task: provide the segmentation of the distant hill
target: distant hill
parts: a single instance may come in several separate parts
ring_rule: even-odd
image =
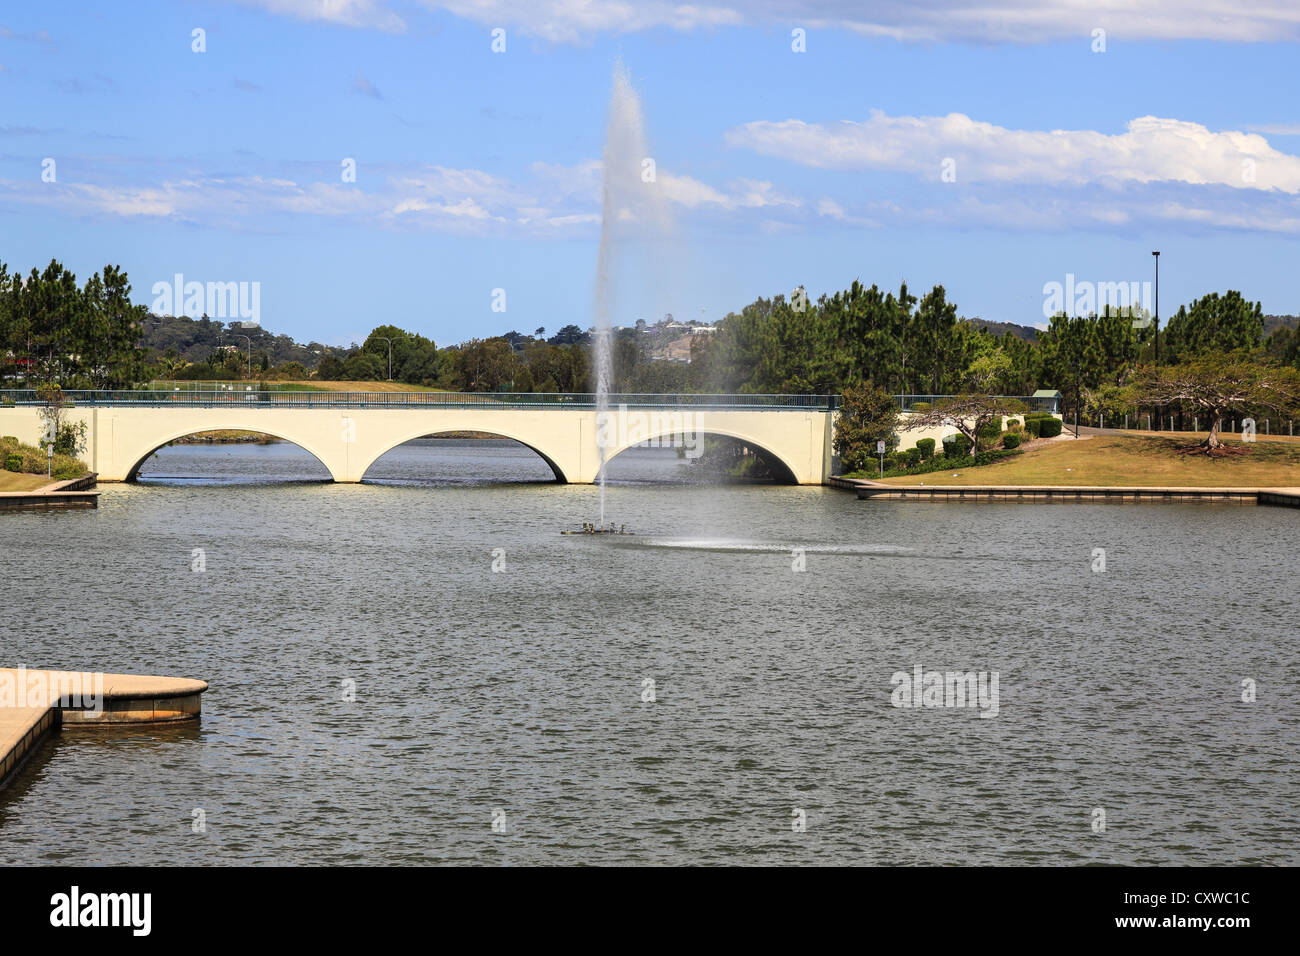
[[[1300,322],[1300,316],[1292,315],[1264,315],[1264,337],[1266,338],[1274,331],[1278,328],[1284,326],[1295,329]]]
[[[298,361],[307,369],[314,369],[325,355],[345,356],[349,350],[327,346],[316,342],[305,344],[297,343],[287,335],[276,335],[260,327],[236,327],[233,322],[227,330],[226,323],[206,317],[194,319],[184,316],[152,316],[145,322],[140,345],[162,354],[173,348],[180,357],[191,363],[204,362],[217,348],[234,345],[242,350],[247,346],[242,336],[249,335],[255,359],[258,352],[268,352],[271,364],[278,365],[291,361]]]
[[[1038,335],[1038,331],[1035,327],[1019,325],[1014,323],[985,320],[977,317],[967,319],[978,328],[987,329],[990,335],[1000,338],[1005,332],[1010,332],[1017,337],[1029,342],[1036,342]]]

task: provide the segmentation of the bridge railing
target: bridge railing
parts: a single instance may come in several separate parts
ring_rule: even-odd
[[[895,395],[894,398],[901,411],[915,411],[918,404],[933,404],[940,401],[957,397],[953,395]],[[1032,411],[1057,411],[1057,400],[1051,397],[1039,396],[996,396],[1005,399],[1012,399],[1020,402]]]
[[[524,393],[291,391],[243,390],[231,389],[204,391],[177,388],[173,390],[72,390],[62,393],[73,404],[93,406],[218,407],[238,406],[319,408],[324,407],[345,407],[428,408],[432,407],[549,408],[591,409],[598,405],[595,393]],[[609,407],[725,409],[811,410],[826,411],[840,408],[840,395],[734,394],[679,393],[675,394],[628,393],[608,395]],[[0,390],[0,405],[45,405],[34,389]],[[894,395],[899,410],[913,411],[919,403],[936,403],[954,395]],[[1018,400],[1032,410],[1056,411],[1057,399],[1043,396],[1002,396]]]
[[[335,407],[432,408],[463,407],[510,409],[588,409],[597,407],[597,396],[592,393],[497,393],[419,392],[249,391],[71,390],[62,393],[71,404],[89,406],[179,407],[244,407],[309,408]],[[840,395],[721,394],[610,394],[607,400],[609,407],[725,409],[740,410],[830,410],[839,407]],[[0,390],[0,405],[45,405],[44,401],[35,390]]]

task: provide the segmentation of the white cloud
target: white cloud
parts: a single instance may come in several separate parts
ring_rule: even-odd
[[[1252,125],[1247,127],[1250,131],[1271,135],[1300,135],[1300,123],[1273,123],[1272,124]]]
[[[121,180],[139,161],[99,164],[100,181],[91,183],[0,180],[0,205],[21,204],[54,208],[73,216],[157,217],[204,226],[242,230],[284,225],[284,217],[324,217],[382,228],[405,228],[473,235],[517,235],[538,236],[583,234],[600,221],[601,162],[588,160],[571,166],[538,163],[531,166],[532,177],[519,183],[481,170],[432,166],[369,169],[364,187],[335,180],[310,180],[256,176],[230,177],[159,176],[161,185],[143,185]],[[657,182],[646,189],[662,189],[670,204],[689,210],[713,208],[731,214],[747,210],[798,206],[800,201],[780,194],[771,183],[740,179],[719,190],[694,178],[661,173]],[[619,210],[631,222],[639,219],[638,211]]]
[[[489,27],[513,27],[524,33],[558,43],[578,43],[600,34],[624,34],[659,28],[688,32],[696,29],[740,25],[746,17],[733,6],[682,4],[649,0],[532,0],[524,4],[516,0],[423,0],[425,7],[441,9]]]
[[[331,23],[348,27],[376,29],[384,32],[397,33],[404,32],[406,28],[404,20],[389,8],[385,0],[233,0],[242,5],[259,7],[272,13],[310,22],[315,21]]]
[[[1074,39],[1089,44],[1094,28],[1105,29],[1110,44],[1146,40],[1195,39],[1229,42],[1272,42],[1300,40],[1300,7],[1291,0],[1253,0],[1248,5],[1235,0],[900,0],[866,5],[859,0],[728,0],[701,4],[643,0],[533,0],[527,4],[505,0],[420,0],[426,8],[444,11],[490,28],[500,26],[554,42],[578,43],[602,34],[625,34],[659,28],[685,32],[741,25],[850,31],[866,36],[921,42],[1034,43]],[[297,18],[396,32],[406,29],[393,0],[234,0]]]
[[[1109,134],[1087,130],[1011,130],[956,113],[938,117],[890,116],[873,110],[868,120],[815,125],[798,120],[750,122],[727,132],[727,143],[816,168],[897,170],[939,182],[945,159],[954,159],[957,182],[983,182],[1072,184],[1170,181],[1300,193],[1300,157],[1276,151],[1260,134],[1231,131],[1215,132],[1198,123],[1147,116],[1132,120],[1123,134]]]

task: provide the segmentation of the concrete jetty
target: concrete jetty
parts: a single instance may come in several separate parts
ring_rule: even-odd
[[[1300,507],[1300,488],[1133,486],[1002,485],[889,484],[865,479],[846,479],[835,475],[827,483],[854,492],[859,499],[930,501],[1119,502],[1207,502],[1290,507]]]
[[[198,720],[201,713],[201,696],[209,686],[204,681],[163,677],[29,669],[23,668],[0,668],[0,786],[5,782],[46,736],[62,727],[77,729],[161,724]]]
[[[98,476],[94,473],[80,478],[53,482],[33,490],[14,492],[0,492],[0,511],[11,510],[88,509],[97,508],[100,491],[94,490]]]

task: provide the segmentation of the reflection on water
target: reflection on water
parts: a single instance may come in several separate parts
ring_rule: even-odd
[[[672,455],[635,451],[614,460],[608,515],[638,537],[559,536],[559,530],[596,517],[596,489],[555,483],[537,455],[506,442],[429,442],[399,447],[375,464],[363,485],[326,484],[319,463],[291,445],[165,448],[147,468],[151,484],[104,487],[98,511],[6,514],[0,606],[21,609],[22,635],[4,631],[3,657],[32,666],[187,675],[211,680],[200,728],[99,738],[61,733],[0,797],[0,857],[28,863],[77,858],[98,863],[995,863],[1298,864],[1294,586],[1284,566],[1296,535],[1295,511],[1206,505],[1034,507],[862,501],[830,488],[710,486],[671,480],[685,469]],[[891,707],[892,674],[924,669],[999,672],[1002,704],[995,720],[964,711]],[[1242,703],[1241,679],[1256,680],[1260,699]],[[791,832],[792,808],[807,811],[807,833]],[[1106,809],[1108,832],[1092,833],[1092,810]],[[1096,547],[1107,549],[1107,572],[1090,571]],[[207,571],[190,571],[192,549],[204,548]],[[204,809],[207,833],[192,833],[193,810]],[[507,833],[492,832],[493,812],[506,811]]]

